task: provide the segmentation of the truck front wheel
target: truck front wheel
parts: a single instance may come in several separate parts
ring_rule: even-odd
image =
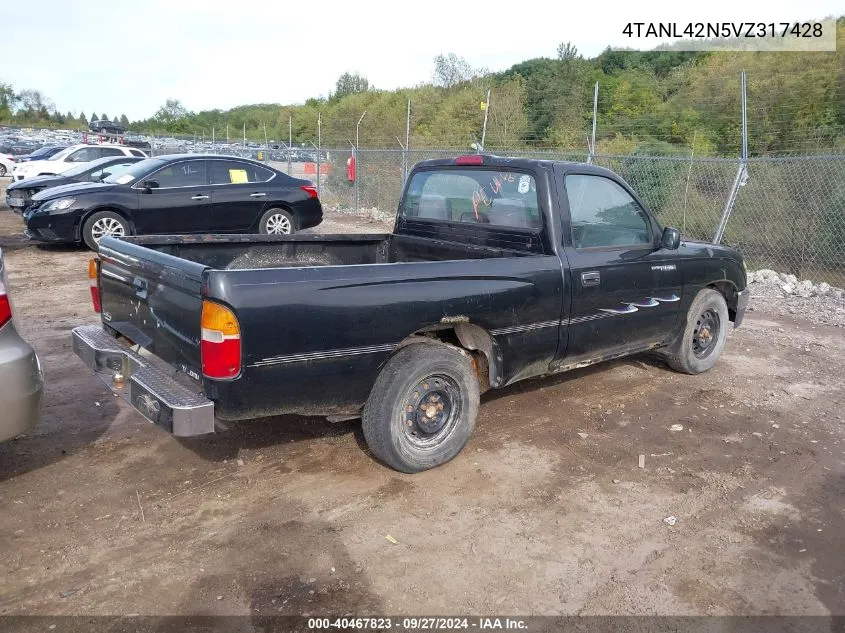
[[[721,293],[712,289],[703,289],[697,294],[689,309],[684,329],[665,354],[666,363],[674,370],[689,374],[699,374],[712,368],[719,358],[726,341],[728,330],[731,324],[725,299]]]
[[[415,473],[444,464],[456,456],[466,444],[474,428],[478,412],[480,395],[478,382],[468,357],[456,348],[447,345],[420,343],[405,346],[389,360],[379,375],[363,411],[362,420],[364,436],[370,449],[376,457],[396,470],[407,473]]]

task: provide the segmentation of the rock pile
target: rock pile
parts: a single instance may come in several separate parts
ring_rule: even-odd
[[[815,283],[809,280],[798,280],[796,276],[767,269],[763,269],[748,273],[748,280],[751,293],[750,310],[755,311],[768,312],[781,315],[789,314],[804,317],[816,323],[841,326],[845,326],[845,290],[832,286],[825,282]]]

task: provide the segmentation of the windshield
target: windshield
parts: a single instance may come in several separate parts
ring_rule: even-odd
[[[96,170],[99,166],[112,160],[111,157],[99,160],[83,163],[64,172],[63,175],[71,178],[82,175],[90,171]]]
[[[46,160],[57,161],[62,160],[66,157],[73,151],[78,147],[69,147],[61,151],[46,159]]]
[[[159,159],[147,159],[138,162],[131,166],[105,178],[103,182],[113,184],[119,184],[123,185],[132,183],[165,164],[165,162]]]

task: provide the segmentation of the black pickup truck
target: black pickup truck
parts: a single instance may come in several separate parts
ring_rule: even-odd
[[[148,418],[178,436],[212,433],[216,420],[238,420],[285,414],[361,417],[366,440],[376,456],[399,471],[416,472],[442,464],[460,453],[474,428],[482,392],[528,378],[552,374],[647,350],[657,350],[674,370],[695,374],[711,369],[723,349],[729,329],[741,324],[749,297],[743,258],[731,249],[707,243],[682,242],[677,229],[663,228],[623,180],[606,169],[577,163],[473,155],[418,162],[406,182],[392,235],[201,236],[103,238],[90,270],[95,308],[101,307],[102,326],[82,326],[73,330],[74,351]]]

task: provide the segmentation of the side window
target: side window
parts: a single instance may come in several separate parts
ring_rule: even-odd
[[[636,201],[619,185],[610,179],[599,176],[570,174],[566,176],[565,183],[571,218],[573,243],[576,248],[606,247],[651,244],[651,228],[647,215]]]
[[[75,151],[67,157],[66,162],[79,163],[89,162],[95,160],[99,157],[97,150],[99,148],[87,147]]]
[[[236,184],[266,182],[273,176],[273,172],[263,167],[235,161],[229,161],[215,160],[211,162],[211,182],[214,184]]]
[[[131,155],[138,157],[145,157],[145,155],[140,151],[135,149],[131,149],[133,150],[130,150]]]
[[[151,175],[147,180],[152,180],[158,183],[159,188],[183,187],[192,186],[200,186],[206,184],[206,165],[205,161],[188,161],[169,165]]]
[[[403,204],[403,214],[407,217],[416,217],[422,219],[477,223],[518,228],[537,229],[542,225],[540,214],[536,186],[533,176],[517,172],[470,169],[450,170],[417,172],[413,177]]]
[[[99,148],[101,153],[101,157],[120,156],[125,155],[121,149],[118,148],[104,147]]]

